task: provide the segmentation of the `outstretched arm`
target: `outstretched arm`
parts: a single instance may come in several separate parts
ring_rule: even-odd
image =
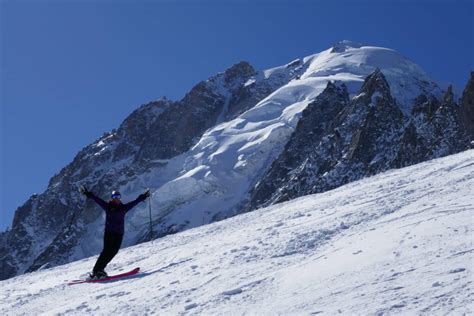
[[[106,211],[107,211],[108,207],[108,203],[102,199],[96,196],[91,192],[90,191],[88,195],[85,195],[89,198],[90,198],[96,202],[100,207]]]
[[[86,190],[88,189],[84,187],[81,187],[80,192],[84,194],[86,197],[91,199],[95,201],[100,207],[106,211],[107,211],[108,207],[108,203],[95,195],[95,194],[90,191]]]
[[[133,208],[134,207],[141,202],[146,200],[146,198],[150,196],[150,194],[149,190],[144,193],[139,195],[136,199],[130,202],[125,204],[125,211],[127,212]]]

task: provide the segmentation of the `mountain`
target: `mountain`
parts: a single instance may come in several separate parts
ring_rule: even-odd
[[[141,273],[135,277],[115,282],[68,286],[66,282],[85,275],[97,257],[92,257],[68,264],[23,275],[0,282],[0,314],[7,314],[156,314],[172,315],[183,314],[249,314],[253,315],[338,314],[348,315],[415,314],[472,314],[474,310],[473,299],[473,227],[474,149],[462,153],[400,169],[396,169],[344,185],[328,192],[306,196],[149,242],[121,250],[110,266],[110,271],[118,272],[141,266]]]
[[[273,162],[272,166],[253,189],[247,209],[251,210],[260,207],[289,200],[308,194],[326,191],[352,181],[388,170],[414,164],[465,150],[474,136],[467,126],[472,126],[472,121],[465,124],[466,119],[462,119],[463,107],[455,103],[451,86],[440,102],[435,98],[421,95],[416,99],[410,115],[405,117],[396,101],[391,95],[389,84],[380,69],[368,76],[358,94],[350,99],[344,82],[339,86],[329,83],[325,90],[304,110],[295,130],[280,156]],[[468,86],[465,91],[470,91]]]
[[[114,188],[120,190],[125,200],[131,199],[149,187],[153,193],[149,206],[143,203],[128,215],[124,245],[129,246],[149,239],[149,213],[151,208],[155,237],[161,237],[226,218],[264,206],[312,193],[325,191],[355,180],[392,168],[397,168],[468,149],[473,138],[473,74],[460,99],[449,89],[445,92],[418,66],[393,50],[342,41],[327,50],[268,70],[257,71],[247,62],[241,62],[195,86],[179,101],[162,99],[140,106],[117,128],[80,151],[73,161],[52,178],[45,192],[31,197],[16,211],[11,230],[0,234],[0,279],[81,259],[98,253],[101,249],[104,217],[103,212],[79,194],[77,188],[83,184],[105,199]]]

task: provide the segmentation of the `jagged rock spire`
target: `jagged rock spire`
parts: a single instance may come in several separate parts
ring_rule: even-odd
[[[470,72],[470,77],[463,92],[461,100],[461,104],[460,115],[461,121],[466,131],[471,142],[474,141],[474,71]]]
[[[382,71],[378,68],[367,77],[361,89],[361,94],[366,96],[371,97],[376,93],[380,94],[381,98],[391,101],[393,100],[390,92],[390,88],[388,83]]]

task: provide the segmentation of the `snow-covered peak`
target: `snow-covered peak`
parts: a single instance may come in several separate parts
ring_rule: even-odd
[[[354,48],[359,48],[365,45],[362,45],[364,44],[354,42],[347,40],[343,40],[333,45],[332,51],[333,53],[342,52],[346,51],[347,49]]]
[[[394,50],[387,48],[366,45],[346,40],[342,40],[331,47],[319,53],[300,58],[284,65],[263,70],[258,72],[248,80],[247,84],[265,80],[272,83],[276,86],[283,86],[294,81],[301,81],[295,85],[319,87],[321,82],[336,81],[342,81],[347,85],[349,92],[353,97],[359,91],[365,78],[377,69],[383,73],[389,84],[391,93],[396,100],[402,112],[408,115],[413,105],[413,101],[421,94],[438,97],[442,96],[442,91],[438,84],[420,67],[401,54]],[[311,98],[315,97],[311,93]]]
[[[364,79],[371,73],[380,68],[389,83],[392,95],[397,101],[402,111],[407,115],[411,110],[414,99],[421,94],[432,95],[439,97],[442,92],[438,84],[431,79],[422,68],[399,53],[391,49],[381,47],[367,46],[347,41],[343,41],[338,43],[333,47],[326,50],[320,53],[308,56],[302,59],[306,70],[301,76],[301,79],[319,78],[326,78],[332,80],[341,80],[346,81],[351,95],[359,90]]]

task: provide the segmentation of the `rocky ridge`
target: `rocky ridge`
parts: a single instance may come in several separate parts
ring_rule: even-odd
[[[472,98],[474,77],[472,73],[463,93],[462,100],[455,101],[451,85],[441,100],[421,95],[417,98],[410,116],[404,116],[390,92],[389,86],[382,72],[377,70],[366,79],[358,95],[350,99],[345,85],[329,83],[324,91],[305,109],[296,129],[283,151],[260,181],[253,189],[246,207],[247,211],[276,203],[290,200],[300,196],[326,191],[350,182],[394,168],[399,168],[432,159],[456,153],[474,147],[471,143],[474,139],[472,113],[473,108]]]

